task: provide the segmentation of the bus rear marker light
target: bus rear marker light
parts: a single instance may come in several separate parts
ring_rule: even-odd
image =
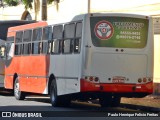
[[[145,78],[143,78],[143,82],[147,82],[147,79]]]
[[[90,79],[88,80],[93,81],[93,77],[92,76],[88,78]]]
[[[142,81],[141,77],[140,79],[139,77],[138,82],[141,83]]]

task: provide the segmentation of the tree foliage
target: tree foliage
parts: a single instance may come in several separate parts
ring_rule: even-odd
[[[20,3],[20,0],[2,0],[9,6],[16,6],[20,4],[22,2],[22,4],[24,4],[26,9],[30,8],[31,10],[32,8],[32,4],[33,0],[21,0],[21,1]]]
[[[50,4],[54,1],[55,1],[59,3],[59,0],[47,0],[47,3]]]
[[[34,8],[32,6],[33,0],[22,0],[22,4],[24,4],[26,9],[30,8],[30,9]]]
[[[2,0],[9,6],[17,6],[19,4],[19,0]]]
[[[31,8],[30,9],[34,8],[33,7],[32,4],[34,0],[21,0],[22,2],[23,5],[24,3],[25,9]],[[3,0],[7,5],[12,6],[17,6],[20,2],[20,0]],[[59,0],[47,0],[47,3],[50,4],[54,1],[59,2]]]

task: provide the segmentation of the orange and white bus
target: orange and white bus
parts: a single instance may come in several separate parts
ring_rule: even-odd
[[[30,21],[16,20],[6,20],[8,21],[4,20],[6,21],[2,20],[4,21],[0,21],[0,48],[2,55],[0,56],[4,56],[5,45],[7,37],[8,29],[10,27],[22,25],[37,22],[35,21]],[[0,57],[0,88],[2,88],[3,90],[4,86],[4,72],[5,66],[4,62],[5,62],[3,58],[4,57]]]
[[[118,106],[120,102],[121,97],[143,97],[152,93],[153,89],[152,82],[153,84],[153,33],[152,18],[148,16],[137,15],[133,14],[122,14],[118,13],[112,14],[107,13],[103,14],[96,13],[94,14],[87,14],[75,16],[72,21],[61,24],[48,25],[44,22],[41,22],[10,28],[8,32],[8,37],[13,39],[6,42],[11,42],[11,52],[6,54],[11,54],[11,59],[7,60],[7,64],[5,70],[5,88],[9,89],[13,89],[16,99],[21,100],[25,98],[26,92],[45,94],[49,94],[51,99],[52,106],[69,105],[70,101],[74,99],[86,100],[91,99],[98,99],[102,107],[111,106]]]

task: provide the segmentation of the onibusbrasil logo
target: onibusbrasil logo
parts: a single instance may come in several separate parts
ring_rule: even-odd
[[[107,40],[112,37],[113,33],[113,27],[111,23],[107,21],[103,20],[103,21],[98,22],[95,26],[94,30],[95,34],[99,39],[103,40]]]

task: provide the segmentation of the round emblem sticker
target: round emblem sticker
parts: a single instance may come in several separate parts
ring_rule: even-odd
[[[106,40],[107,40],[112,37],[113,33],[113,27],[111,23],[107,21],[103,20],[103,21],[98,22],[95,27],[94,32],[95,30],[95,34],[99,39]]]

